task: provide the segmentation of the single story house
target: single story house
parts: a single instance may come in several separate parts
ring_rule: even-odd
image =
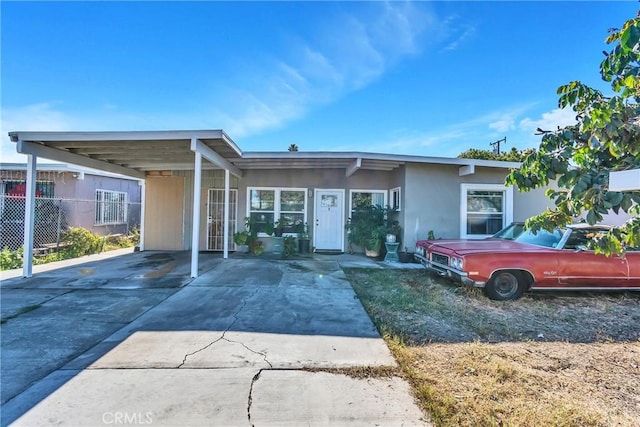
[[[53,164],[37,164],[35,189],[36,197],[40,199],[39,207],[41,211],[35,217],[44,221],[48,219],[62,226],[81,227],[99,235],[118,234],[125,234],[140,224],[141,188],[141,180],[125,176],[88,168],[61,163]],[[26,163],[0,163],[0,221],[3,227],[1,247],[12,247],[16,241],[22,246],[24,228],[16,230],[19,234],[19,240],[10,235],[9,228],[14,229],[9,223],[24,223],[24,202],[27,167]],[[57,213],[58,218],[47,218]]]
[[[518,167],[520,163],[469,159],[357,152],[322,152],[288,151],[243,152],[222,129],[198,131],[66,132],[9,132],[11,140],[16,143],[18,152],[28,155],[27,196],[33,196],[36,159],[40,157],[129,176],[142,180],[141,250],[192,250],[192,276],[197,277],[197,252],[204,250],[223,251],[225,258],[233,248],[233,233],[244,228],[244,217],[270,221],[285,217],[307,223],[315,251],[347,251],[348,244],[345,226],[356,200],[397,207],[402,233],[400,247],[412,251],[416,241],[425,238],[430,230],[438,237],[484,238],[513,221],[521,221],[545,209],[550,203],[543,190],[521,193],[503,184],[510,168]],[[30,275],[30,267],[25,265],[25,276]],[[26,226],[25,241],[29,241],[29,231]]]

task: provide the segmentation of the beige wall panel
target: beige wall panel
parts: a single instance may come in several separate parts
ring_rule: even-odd
[[[156,178],[147,178],[146,183],[145,233],[145,250],[184,250],[183,239],[184,217],[183,210],[184,188],[184,177],[158,177]]]

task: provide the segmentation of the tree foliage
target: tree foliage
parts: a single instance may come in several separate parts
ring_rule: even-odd
[[[484,150],[471,148],[458,155],[458,158],[505,161],[516,162],[522,162],[527,156],[535,151],[534,149],[517,150],[514,146],[508,151],[498,154],[491,150]]]
[[[626,246],[640,247],[640,190],[618,192],[609,190],[609,172],[640,168],[640,15],[625,22],[621,29],[610,29],[606,42],[613,46],[600,65],[600,71],[603,81],[610,82],[614,95],[608,96],[578,81],[573,81],[558,88],[559,108],[571,107],[575,112],[577,123],[557,130],[537,130],[543,139],[538,150],[526,157],[520,169],[512,171],[505,181],[524,191],[548,185],[551,180],[556,181],[557,189],[547,189],[547,195],[555,202],[555,208],[526,220],[526,226],[535,230],[550,229],[570,223],[583,216],[590,225],[603,220],[603,215],[612,210],[617,213],[621,210],[631,214],[631,219],[622,226],[596,237],[594,244],[596,252],[609,255],[613,253],[623,254]]]

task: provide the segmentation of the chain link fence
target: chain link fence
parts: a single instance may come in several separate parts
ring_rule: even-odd
[[[60,198],[36,197],[35,204],[34,229],[34,250],[38,251],[47,252],[64,244],[64,233],[71,228],[76,227],[84,228],[98,235],[128,234],[132,229],[140,227],[141,204],[103,198],[96,200],[66,199]],[[13,251],[23,246],[24,240],[25,198],[18,196],[0,195],[0,249],[7,248]]]

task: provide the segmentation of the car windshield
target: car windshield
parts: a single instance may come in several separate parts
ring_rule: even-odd
[[[513,240],[517,237],[523,232],[524,228],[524,223],[512,223],[496,233],[491,237],[494,238],[508,240]]]
[[[540,230],[534,233],[534,232],[530,230],[526,230],[521,234],[513,240],[517,242],[535,245],[545,247],[556,248],[564,233],[562,230],[556,230],[553,232],[549,232],[545,230]]]

